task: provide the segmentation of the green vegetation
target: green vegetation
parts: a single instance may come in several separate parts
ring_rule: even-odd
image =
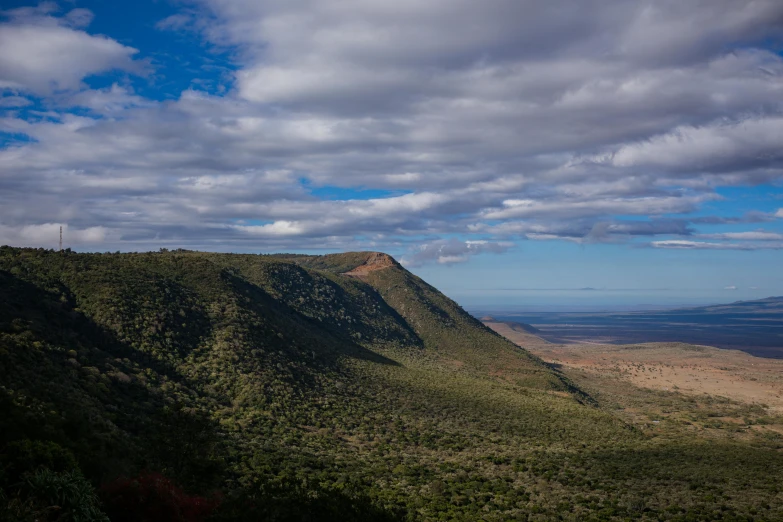
[[[365,252],[323,256],[213,254],[181,251],[137,254],[82,254],[1,247],[0,256],[0,520],[202,520],[783,520],[783,445],[779,439],[706,438],[677,427],[660,432],[637,427],[541,361],[484,327],[441,293],[388,258]],[[341,275],[378,258],[382,262],[352,276]]]

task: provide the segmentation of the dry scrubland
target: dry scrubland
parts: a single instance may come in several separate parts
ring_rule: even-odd
[[[755,357],[744,352],[678,343],[651,343],[628,345],[607,345],[596,343],[554,344],[526,331],[519,324],[490,321],[484,321],[487,326],[561,370],[585,389],[609,402],[626,416],[642,423],[656,421],[654,427],[661,429],[662,421],[673,422],[700,430],[725,429],[736,431],[763,433],[769,431],[783,433],[783,360]],[[673,402],[679,402],[678,406],[672,407]]]

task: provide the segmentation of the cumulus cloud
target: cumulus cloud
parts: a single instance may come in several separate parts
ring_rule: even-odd
[[[116,115],[121,113],[130,108],[139,107],[150,107],[155,105],[155,103],[140,96],[136,95],[128,88],[115,83],[112,86],[104,89],[90,89],[81,91],[70,96],[65,100],[69,106],[88,108],[95,113],[103,115]]]
[[[702,226],[769,221],[783,212],[730,217],[692,216],[694,212],[722,202],[715,188],[783,181],[783,58],[766,47],[782,34],[783,5],[776,0],[632,3],[616,0],[587,0],[564,10],[545,0],[383,2],[379,0],[311,1],[194,0],[156,25],[163,31],[197,31],[209,44],[230,50],[235,68],[233,90],[220,96],[189,89],[164,102],[148,100],[121,82],[100,90],[82,88],[86,76],[112,70],[141,71],[136,49],[90,31],[93,14],[84,8],[59,12],[53,4],[7,11],[0,32],[0,84],[10,93],[0,100],[5,109],[29,106],[29,97],[44,97],[45,112],[4,111],[0,131],[26,137],[0,149],[0,223],[13,230],[66,222],[76,231],[104,227],[111,246],[155,247],[167,241],[199,247],[217,244],[270,249],[282,245],[382,247],[389,244],[402,251],[419,238],[460,237],[452,241],[434,239],[408,256],[412,263],[460,261],[518,239],[565,240],[587,243],[651,241],[655,248],[773,248],[781,239],[762,231],[708,234]],[[357,195],[358,190],[373,190],[371,198]],[[338,196],[319,197],[321,188]],[[23,241],[8,231],[8,241]]]
[[[653,196],[638,198],[603,198],[577,199],[565,198],[558,200],[550,201],[531,199],[510,199],[502,202],[503,208],[490,210],[483,215],[486,219],[506,219],[530,217],[569,217],[604,216],[616,214],[657,215],[676,213],[685,213],[695,210],[700,202],[713,197],[712,195],[697,195],[688,197],[674,196]]]
[[[746,232],[736,232],[713,234],[699,234],[697,237],[707,239],[732,240],[766,241],[783,240],[783,234],[763,231],[748,231]]]
[[[59,241],[59,235],[60,227],[63,226],[64,247],[79,246],[89,246],[100,245],[108,239],[112,232],[104,227],[99,226],[77,229],[70,227],[66,224],[52,223],[12,227],[0,225],[0,244],[11,244],[21,246],[57,248]]]
[[[779,242],[740,243],[720,243],[685,240],[663,240],[661,241],[654,241],[650,243],[654,248],[669,249],[692,250],[745,250],[749,251],[754,250],[776,250],[783,249],[783,243]]]
[[[0,97],[0,109],[22,107],[27,106],[32,104],[32,101],[27,98],[20,96],[12,95]]]
[[[93,74],[116,69],[138,72],[142,69],[131,59],[138,51],[106,36],[91,35],[81,29],[90,24],[93,15],[88,9],[76,8],[61,17],[52,16],[57,9],[52,3],[45,3],[37,8],[21,8],[3,12],[9,20],[0,24],[0,86],[42,95],[51,94],[56,91],[80,89],[82,78]]]
[[[486,252],[499,254],[505,252],[514,244],[506,242],[493,242],[484,240],[462,241],[452,238],[447,240],[436,240],[419,245],[408,255],[401,259],[402,264],[408,266],[418,266],[430,262],[435,262],[446,265],[464,262],[471,256]]]
[[[627,145],[612,155],[611,161],[615,166],[628,167],[644,165],[679,170],[695,170],[724,171],[743,167],[753,169],[758,165],[780,167],[783,162],[783,154],[780,147],[780,137],[783,132],[783,117],[758,117],[737,122],[727,123],[719,122],[701,127],[679,127],[664,135],[657,136],[646,142]]]
[[[468,230],[477,233],[492,234],[496,236],[510,238],[519,237],[534,240],[565,240],[581,243],[611,243],[624,242],[634,238],[664,235],[691,236],[694,230],[690,221],[686,219],[654,219],[647,221],[613,220],[596,221],[584,218],[571,220],[531,221],[510,220],[500,224],[489,226],[481,224],[468,225]]]

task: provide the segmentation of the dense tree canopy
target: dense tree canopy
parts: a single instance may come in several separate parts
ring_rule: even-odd
[[[678,427],[661,434],[628,424],[563,375],[484,327],[447,297],[388,258],[375,267],[376,253],[354,253],[326,256],[256,256],[178,251],[134,254],[88,254],[2,247],[0,251],[0,449],[3,516],[7,519],[98,520],[322,520],[774,520],[783,518],[781,439],[706,437]]]

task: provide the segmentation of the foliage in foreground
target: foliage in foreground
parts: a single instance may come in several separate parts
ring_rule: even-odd
[[[600,407],[568,379],[490,331],[433,288],[394,263],[358,278],[341,275],[370,259],[368,252],[328,256],[264,256],[169,252],[138,254],[78,254],[2,247],[0,251],[0,467],[6,519],[46,516],[53,520],[75,520],[78,512],[119,520],[461,520],[783,520],[781,439],[706,439],[674,426],[664,432],[640,430]],[[56,491],[80,500],[68,504]]]

